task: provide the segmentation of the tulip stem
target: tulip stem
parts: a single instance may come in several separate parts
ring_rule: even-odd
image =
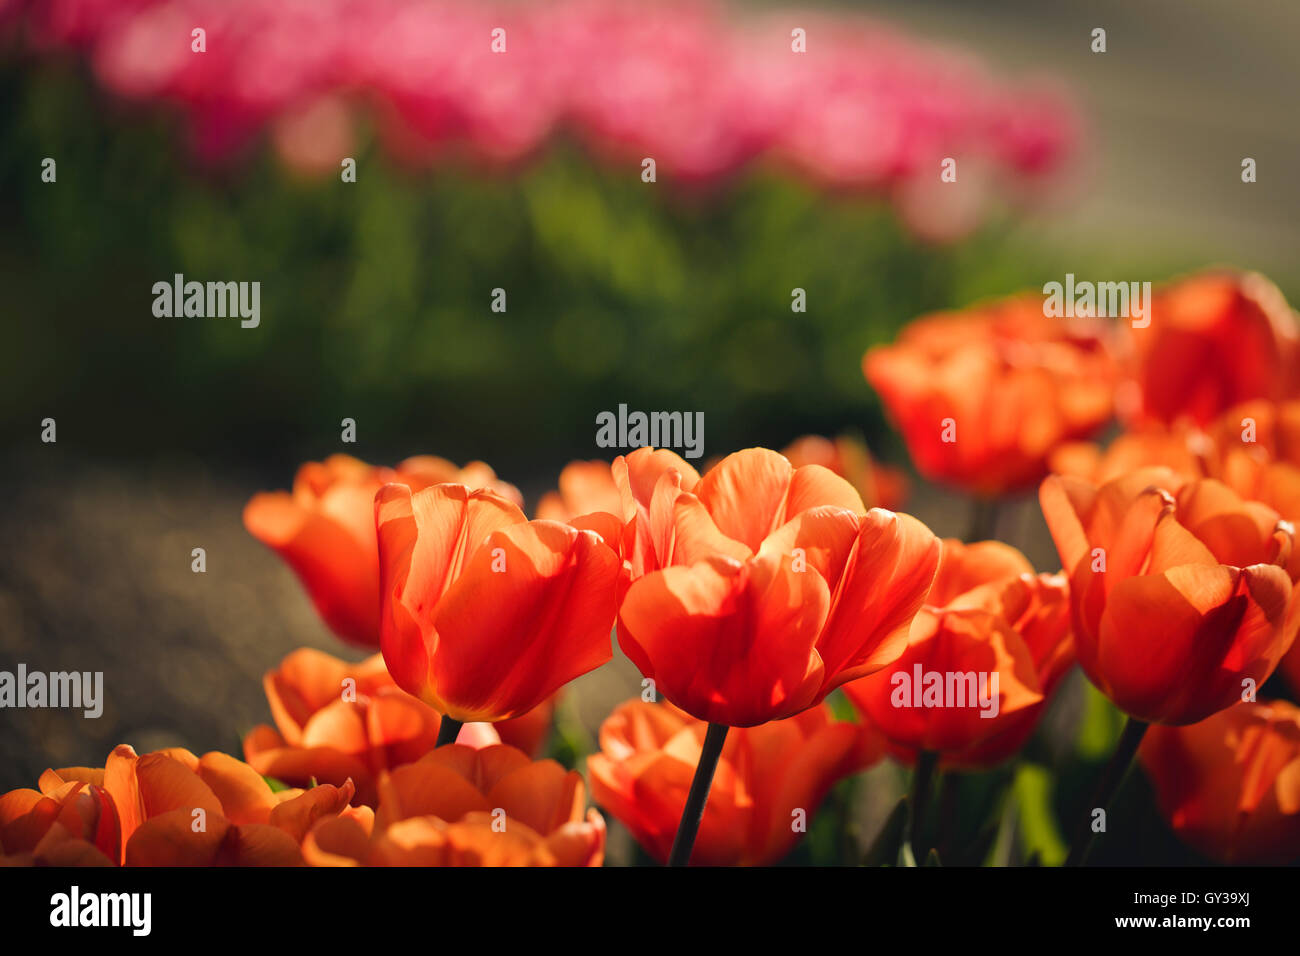
[[[702,819],[718,762],[729,728],[727,724],[709,723],[699,760],[668,860],[668,866],[684,866],[688,864],[694,844]]]
[[[435,747],[439,747],[453,743],[457,740],[463,722],[443,715],[441,719],[438,736]]]
[[[925,812],[934,775],[938,760],[938,753],[933,751],[919,751],[912,776],[910,799],[911,814],[908,838],[914,856],[918,859],[922,858],[927,848],[920,845]]]
[[[952,843],[955,836],[953,829],[956,823],[958,788],[956,775],[948,772],[942,775],[939,785],[938,804],[939,819],[936,848],[943,860],[948,860],[952,854]]]
[[[1132,764],[1149,724],[1129,717],[1126,722],[1115,750],[1104,769],[1091,801],[1080,815],[1071,845],[1070,852],[1064,865],[1068,867],[1082,866],[1097,835],[1091,829],[1092,814],[1097,809],[1106,810],[1116,794],[1122,781]]]
[[[997,499],[979,497],[973,499],[969,525],[966,539],[967,543],[995,539],[996,535],[1000,508]]]

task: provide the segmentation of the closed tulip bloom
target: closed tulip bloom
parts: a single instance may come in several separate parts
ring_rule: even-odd
[[[619,558],[596,533],[549,520],[528,521],[514,504],[492,493],[444,483],[414,493],[404,484],[385,485],[375,498],[382,586],[382,654],[396,684],[442,713],[460,721],[496,721],[522,715],[540,705],[566,683],[611,659],[610,637],[622,568]]]
[[[863,513],[856,492],[842,479],[815,465],[795,470],[775,452],[755,449],[729,457],[705,475],[693,494],[679,492],[664,515],[651,513],[659,557],[666,566],[633,582],[619,609],[619,645],[663,696],[697,719],[730,726],[749,726],[788,717],[816,704],[837,687],[893,663],[906,647],[908,627],[935,575],[940,545],[932,533],[913,518],[877,509]]]
[[[666,561],[656,525],[661,510],[672,503],[678,494],[693,492],[700,484],[700,476],[695,468],[675,453],[664,449],[643,448],[616,459],[610,468],[623,500],[624,551],[632,578],[637,578],[664,565]]]
[[[296,474],[292,492],[264,492],[254,495],[244,509],[244,524],[251,534],[278,553],[296,573],[325,623],[341,639],[360,646],[379,646],[379,575],[377,542],[374,521],[374,496],[385,483],[399,481],[418,489],[449,480],[473,487],[486,487],[518,504],[523,504],[516,488],[497,480],[490,467],[478,461],[460,469],[443,459],[425,455],[408,459],[395,469],[374,466],[339,453],[321,462],[306,462]]]
[[[607,464],[597,461],[571,462],[561,473],[558,491],[543,496],[538,508],[538,518],[564,521],[577,528],[594,531],[624,559],[628,578],[635,578],[659,566],[650,525],[650,509],[656,494],[670,501],[679,490],[691,491],[700,479],[695,468],[671,450],[642,447]]]
[[[698,546],[682,551],[674,548],[679,522],[694,526],[697,508],[711,515],[734,538],[743,540],[754,535],[737,529],[747,520],[743,493],[751,479],[763,497],[750,503],[762,515],[754,520],[769,527],[815,504],[831,504],[866,513],[861,498],[853,486],[821,460],[796,466],[780,454],[764,449],[749,449],[730,456],[711,467],[706,482],[692,465],[670,450],[645,447],[615,459],[602,475],[597,462],[573,462],[562,472],[560,493],[546,497],[544,517],[553,516],[600,532],[610,542],[614,537],[597,518],[607,513],[623,523],[621,550],[633,579],[673,563],[686,563],[703,555]],[[744,550],[736,542],[717,539],[718,553],[740,553]],[[806,443],[794,446],[798,452],[825,458],[824,449]],[[793,489],[794,497],[787,502],[783,497]],[[696,537],[693,545],[708,547]]]
[[[773,865],[789,854],[829,790],[840,780],[873,765],[882,754],[879,737],[863,726],[836,721],[824,704],[790,718],[732,732],[724,745],[692,857],[694,864],[720,866]],[[600,752],[587,758],[594,801],[625,825],[645,850],[660,862],[668,858],[708,726],[669,704],[650,704],[638,699],[621,704],[600,727]]]
[[[350,780],[340,787],[324,784],[305,790],[273,791],[257,770],[227,755],[214,752],[200,757],[179,748],[139,756],[127,745],[116,747],[105,764],[104,785],[118,811],[121,827],[123,866],[302,866],[300,844],[317,820],[341,813],[348,805],[355,791]]]
[[[1259,274],[1217,270],[1197,274],[1157,289],[1152,299],[1149,326],[1139,328],[1123,325],[1131,349],[1129,369],[1134,385],[1132,407],[1120,409],[1126,419],[1171,423],[1183,417],[1204,425],[1235,404],[1258,398],[1280,400],[1295,387],[1298,329],[1295,315],[1276,286]]]
[[[319,823],[304,843],[304,854],[311,865],[432,866],[599,866],[604,859],[605,823],[595,810],[586,810],[583,777],[551,760],[533,762],[522,752],[505,744],[476,749],[459,744],[442,746],[416,763],[395,770],[382,778],[377,813],[344,815]]]
[[[1153,786],[1161,814],[1179,837],[1201,853],[1226,864],[1283,864],[1300,860],[1300,709],[1285,701],[1240,703],[1191,726],[1150,728],[1139,755]]]
[[[109,866],[118,864],[121,836],[116,808],[103,786],[104,770],[90,768],[49,769],[40,777],[39,790],[17,789],[0,796],[0,866]]]
[[[376,779],[382,771],[413,762],[434,749],[442,719],[436,710],[396,686],[379,654],[353,665],[315,649],[303,648],[290,653],[263,681],[275,726],[259,725],[244,738],[244,759],[260,773],[294,786],[309,786],[312,781],[341,785],[350,778],[356,785],[356,802],[373,806],[377,798]],[[554,702],[550,699],[522,717],[497,723],[489,739],[514,745],[528,753],[535,753],[550,730]],[[463,739],[482,732],[483,725],[468,725],[460,731]]]
[[[1118,436],[1106,450],[1084,442],[1061,447],[1052,457],[1053,472],[1084,479],[1098,485],[1143,467],[1166,466],[1185,479],[1216,477],[1244,499],[1265,503],[1293,526],[1300,520],[1300,413],[1300,401],[1280,405],[1259,401],[1233,407],[1203,431],[1182,422],[1167,427],[1149,424]],[[1294,687],[1300,691],[1300,642],[1283,657],[1280,668]],[[1291,615],[1300,615],[1300,601],[1292,602]]]
[[[1300,400],[1275,403],[1260,400],[1239,405],[1226,412],[1208,428],[1216,443],[1216,473],[1240,495],[1266,503],[1294,526],[1300,521]],[[1294,690],[1300,691],[1300,642],[1296,642],[1283,660],[1281,668]],[[1295,601],[1291,610],[1293,617],[1300,616],[1300,601]]]
[[[867,511],[859,494],[848,481],[818,463],[796,467],[785,457],[769,449],[753,448],[731,454],[708,470],[703,478],[695,480],[693,472],[684,475],[664,451],[654,452],[655,458],[634,453],[626,457],[636,533],[646,552],[642,573],[675,565],[686,565],[713,555],[743,559],[752,556],[770,534],[800,514],[818,506],[828,506],[865,516]]]
[[[882,733],[892,754],[911,763],[919,750],[938,753],[944,766],[970,769],[991,767],[1017,753],[1032,733],[1051,694],[1073,664],[1068,587],[1063,575],[1036,574],[1019,550],[992,540],[969,545],[947,538],[933,588],[913,622],[907,649],[893,665],[843,687],[854,706]]]
[[[626,561],[630,577],[634,579],[659,568],[666,560],[657,524],[680,492],[694,492],[700,481],[699,473],[692,465],[670,450],[645,447],[615,459],[609,468],[611,481],[618,496],[618,509],[614,512],[622,526],[621,553]],[[601,529],[589,515],[585,523],[581,518],[573,523]]]
[[[1186,481],[1165,468],[1139,470],[1098,487],[1080,479],[1052,476],[1039,489],[1043,511],[1070,581],[1072,618],[1077,657],[1086,674],[1119,708],[1142,722],[1193,724],[1241,700],[1244,690],[1264,684],[1295,637],[1295,614],[1288,617],[1300,575],[1300,553],[1293,548],[1293,528],[1263,503],[1244,501],[1228,487],[1212,479]]]
[[[995,497],[1032,487],[1048,473],[1048,458],[1060,443],[1086,438],[1110,420],[1116,370],[1109,351],[1092,326],[1045,317],[1041,297],[1022,296],[963,311],[922,317],[905,327],[894,344],[870,349],[862,360],[866,380],[879,392],[887,413],[901,431],[915,465],[924,476],[984,497]]]
[[[0,864],[9,865],[98,866],[266,866],[303,865],[299,845],[316,822],[345,811],[355,791],[350,780],[338,787],[324,783],[309,790],[287,789],[275,793],[256,770],[228,755],[213,752],[200,757],[176,747],[139,756],[130,746],[120,745],[109,755],[104,768],[71,768],[46,771],[39,780],[40,791],[16,790],[0,797]]]

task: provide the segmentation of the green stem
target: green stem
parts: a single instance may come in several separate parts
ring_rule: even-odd
[[[1069,855],[1063,865],[1070,867],[1083,865],[1096,835],[1091,829],[1091,815],[1096,808],[1106,810],[1118,790],[1119,786],[1132,764],[1149,724],[1130,717],[1126,722],[1116,749],[1104,769],[1091,801],[1080,815],[1074,834]]]
[[[970,521],[966,537],[967,543],[995,539],[1000,508],[997,499],[989,498],[973,498]]]
[[[455,741],[464,722],[442,715],[438,736],[435,747],[439,747],[456,742]]]
[[[718,762],[729,728],[725,724],[709,723],[699,760],[668,860],[668,866],[684,866],[688,864],[705,808]]]
[[[939,819],[936,845],[939,853],[946,862],[954,855],[952,849],[957,813],[957,776],[950,772],[942,775],[939,786]]]
[[[926,848],[920,844],[925,813],[932,782],[939,758],[938,752],[930,751],[919,751],[913,772],[909,802],[911,809],[908,842],[917,861],[923,859]]]

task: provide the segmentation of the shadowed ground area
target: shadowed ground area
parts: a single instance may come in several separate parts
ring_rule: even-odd
[[[145,468],[75,463],[56,446],[48,446],[45,463],[34,457],[4,468],[0,512],[6,547],[0,550],[0,624],[5,670],[24,662],[30,670],[104,672],[103,715],[87,720],[80,711],[23,709],[4,712],[0,748],[0,790],[31,785],[47,766],[100,765],[113,745],[126,741],[141,751],[179,744],[200,753],[214,748],[240,755],[241,735],[255,724],[271,720],[260,680],[294,647],[313,646],[354,660],[365,654],[340,642],[324,627],[290,570],[243,529],[243,503],[264,484],[246,476],[214,478],[195,461],[172,459]],[[562,712],[568,730],[592,734],[615,704],[638,691],[639,675],[622,657],[574,686]],[[194,547],[206,549],[206,573],[191,571]]]

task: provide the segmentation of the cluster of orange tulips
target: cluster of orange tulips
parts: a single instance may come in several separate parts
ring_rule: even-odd
[[[916,519],[896,512],[904,482],[853,441],[804,438],[784,452],[748,448],[699,471],[671,451],[641,447],[611,462],[573,462],[529,520],[518,491],[485,466],[421,456],[386,469],[340,455],[301,467],[291,492],[259,493],[246,506],[244,524],[294,569],[324,620],[344,640],[382,652],[356,665],[310,649],[294,652],[264,681],[275,726],[256,727],[244,740],[244,758],[117,747],[102,769],[49,770],[35,789],[0,797],[0,852],[8,862],[141,864],[600,865],[606,824],[586,803],[583,775],[537,757],[564,685],[612,660],[611,634],[644,677],[642,694],[608,716],[586,768],[593,799],[657,859],[675,864],[773,864],[787,856],[832,785],[888,756],[915,768],[906,859],[916,859],[930,775],[990,769],[1020,753],[1074,663],[1130,719],[1089,808],[1105,808],[1128,765],[1139,753],[1170,827],[1196,849],[1223,862],[1286,862],[1300,857],[1300,709],[1255,695],[1281,663],[1299,689],[1300,563],[1293,523],[1300,515],[1300,350],[1294,313],[1262,277],[1214,271],[1158,289],[1147,328],[1048,318],[1032,296],[919,320],[864,359],[864,371],[902,431],[919,472],[988,502],[1035,487],[1063,569],[1039,574],[1016,548],[994,540],[941,540]],[[1084,441],[1117,416],[1125,430],[1105,450]],[[825,698],[841,687],[859,720],[838,720]],[[1093,834],[1081,818],[1069,862],[1082,862]]]

